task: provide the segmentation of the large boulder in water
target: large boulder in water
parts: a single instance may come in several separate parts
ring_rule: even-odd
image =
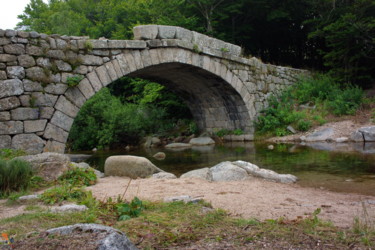
[[[319,141],[325,141],[329,139],[331,139],[334,134],[334,132],[333,128],[326,128],[318,131],[313,132],[313,133],[308,135],[305,140],[308,142]]]
[[[197,138],[192,138],[189,142],[189,144],[199,146],[215,144],[215,142],[212,138],[208,137],[199,137]]]
[[[32,166],[33,172],[34,170],[35,175],[42,177],[45,181],[54,181],[66,171],[69,169],[70,163],[70,159],[67,155],[56,153],[49,152],[35,155],[31,155],[16,157],[19,159],[29,162]]]
[[[105,162],[104,171],[106,176],[126,176],[135,179],[139,177],[144,178],[152,175],[159,172],[163,172],[163,170],[159,169],[152,163],[147,159],[143,157],[131,156],[127,155],[125,156],[112,156],[107,158]]]
[[[368,142],[375,141],[375,126],[370,126],[372,127],[363,127],[358,130],[359,132],[363,134],[364,141]]]

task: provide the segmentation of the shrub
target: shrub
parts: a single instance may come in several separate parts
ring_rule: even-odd
[[[85,199],[87,195],[85,191],[78,187],[75,187],[71,185],[63,185],[61,186],[57,186],[49,189],[44,192],[40,197],[40,198],[44,203],[49,204],[53,204],[64,201],[68,201]]]
[[[73,87],[77,86],[84,77],[81,75],[74,75],[76,76],[67,77],[67,83],[66,83],[69,87]]]
[[[297,129],[300,131],[306,131],[310,129],[312,125],[311,121],[307,120],[299,120],[297,124]]]
[[[27,153],[21,150],[10,149],[4,148],[6,149],[0,149],[0,159],[9,160],[19,156],[27,155],[25,154]]]
[[[143,209],[143,205],[142,201],[137,197],[134,197],[132,201],[129,203],[121,203],[117,205],[117,211],[119,216],[119,220],[122,221],[137,217],[138,217]]]
[[[96,183],[96,179],[97,179],[96,175],[92,169],[87,169],[79,168],[75,167],[67,171],[62,175],[58,178],[59,182],[62,183],[67,183],[74,186],[88,186],[93,185]]]
[[[26,190],[29,186],[33,174],[32,169],[29,163],[25,161],[17,159],[14,159],[9,161],[0,160],[0,190],[1,194],[9,194],[9,192],[14,191]]]

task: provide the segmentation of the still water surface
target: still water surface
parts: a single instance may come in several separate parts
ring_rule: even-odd
[[[375,154],[364,154],[356,152],[348,152],[344,153],[319,150],[313,149],[306,146],[287,144],[276,144],[274,150],[267,149],[267,145],[262,143],[243,142],[233,143],[213,146],[195,147],[188,149],[181,150],[151,149],[150,150],[140,149],[136,151],[127,152],[111,151],[104,151],[95,153],[87,162],[94,166],[98,169],[103,171],[105,159],[112,155],[133,155],[146,157],[150,160],[157,166],[165,171],[174,173],[178,176],[188,171],[200,168],[213,166],[224,161],[232,161],[241,160],[250,162],[257,165],[262,168],[271,169],[279,173],[288,173],[296,175],[299,179],[298,183],[299,185],[341,192],[366,194],[367,195],[375,195]],[[152,158],[152,155],[160,151],[165,152],[167,156],[162,162]]]

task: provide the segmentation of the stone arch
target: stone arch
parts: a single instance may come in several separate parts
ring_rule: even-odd
[[[57,101],[55,106],[56,110],[46,128],[44,136],[48,140],[45,151],[62,151],[75,117],[84,103],[102,88],[124,76],[134,76],[159,81],[179,94],[187,103],[199,127],[210,132],[224,128],[233,130],[240,129],[248,132],[251,128],[251,116],[247,108],[253,104],[243,102],[248,93],[247,87],[220,59],[181,48],[156,48],[147,50],[129,50],[116,56],[111,60],[96,68],[85,77],[77,87],[68,89]]]

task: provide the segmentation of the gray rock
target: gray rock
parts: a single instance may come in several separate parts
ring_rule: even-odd
[[[168,149],[179,148],[189,148],[193,145],[186,143],[172,143],[167,145],[164,147]]]
[[[11,137],[8,135],[0,135],[0,149],[5,148],[10,148],[11,146]]]
[[[18,61],[20,66],[28,68],[30,67],[35,66],[36,63],[34,58],[32,56],[28,55],[21,55],[19,56],[18,57]]]
[[[289,126],[288,125],[287,130],[294,134],[296,133],[296,130],[291,126]]]
[[[208,181],[212,181],[212,175],[209,168],[200,168],[202,169],[193,170],[186,173],[180,176],[180,178],[198,178],[203,179]]]
[[[212,138],[208,137],[199,137],[197,138],[193,138],[188,142],[192,145],[206,145],[215,144],[215,142]]]
[[[37,108],[19,108],[11,110],[11,114],[12,120],[35,120],[39,118],[39,109]]]
[[[137,250],[133,243],[128,239],[124,233],[120,231],[113,228],[101,225],[95,224],[74,224],[76,225],[66,226],[60,227],[47,230],[47,233],[51,234],[60,235],[70,235],[78,233],[76,232],[91,233],[105,233],[106,235],[104,238],[99,240],[97,250]]]
[[[306,141],[310,142],[315,141],[324,141],[331,138],[334,134],[334,132],[333,128],[326,128],[321,130],[313,132],[314,133],[310,134],[306,137]]]
[[[358,131],[355,131],[351,134],[350,139],[351,141],[358,142],[364,142],[364,137],[362,133],[357,130]]]
[[[239,167],[228,161],[227,162],[223,162],[218,164],[211,168],[210,169],[213,181],[235,181],[244,180],[249,178],[249,176],[247,173],[247,171],[240,167]]]
[[[39,199],[39,195],[25,195],[27,196],[22,196],[17,199],[20,201],[26,201]]]
[[[0,122],[0,135],[10,135],[23,133],[23,123],[20,121],[7,121],[5,122]]]
[[[0,98],[11,96],[14,96],[23,94],[24,91],[22,81],[18,79],[10,79],[12,80],[8,80],[0,81]]]
[[[134,38],[136,40],[149,40],[156,39],[156,38],[158,34],[158,26],[156,25],[141,25],[133,28]]]
[[[85,205],[67,204],[65,205],[64,205],[56,207],[52,207],[51,210],[52,212],[59,213],[75,212],[79,212],[88,210],[88,209]]]
[[[363,134],[364,140],[366,142],[370,142],[375,141],[375,126],[370,126],[372,127],[363,127],[358,130],[360,132]]]
[[[147,159],[143,157],[131,156],[127,155],[125,156],[112,156],[106,159],[104,168],[104,172],[106,176],[126,176],[135,179],[139,177],[144,178],[150,176],[155,173],[164,172],[158,168]]]
[[[17,79],[23,79],[25,76],[25,71],[23,67],[19,66],[11,66],[6,68],[7,72],[8,78]]]
[[[254,164],[248,162],[242,161],[237,161],[235,162],[231,162],[235,165],[240,167],[246,171],[249,175],[251,175],[255,177],[259,177],[264,179],[283,183],[292,183],[296,182],[298,178],[296,176],[288,174],[279,174],[271,170],[263,169],[260,168]]]
[[[56,179],[69,169],[70,162],[69,157],[63,154],[56,153],[52,153],[44,153],[40,154],[17,157],[17,159],[21,159],[31,163],[33,169],[37,175],[48,181],[58,180]]]
[[[9,121],[10,119],[10,112],[0,112],[0,121]]]
[[[166,154],[163,152],[159,152],[155,154],[154,153],[153,158],[154,158],[158,160],[164,160],[166,158]]]
[[[31,133],[40,132],[44,131],[45,128],[47,123],[47,120],[34,120],[32,121],[25,121],[24,124],[24,129],[25,133]]]
[[[16,135],[12,138],[12,142],[11,147],[15,149],[20,149],[30,154],[37,154],[42,152],[44,147],[46,143],[45,141],[35,134],[18,134],[20,135]]]
[[[176,31],[176,27],[172,26],[170,26],[158,25],[158,38],[161,39],[174,39],[175,37]]]
[[[341,138],[337,138],[336,137],[335,142],[340,143],[348,142],[349,138],[345,137],[339,137]]]
[[[21,44],[9,44],[4,46],[4,51],[9,54],[13,54],[18,55],[25,54],[25,46]]]
[[[160,172],[155,174],[154,175],[153,173],[152,178],[157,179],[177,179],[177,178],[174,174],[165,172]]]
[[[20,100],[16,97],[10,97],[8,98],[0,99],[0,111],[9,110],[20,106],[21,105]]]
[[[180,195],[182,196],[168,197],[164,198],[164,202],[168,203],[173,202],[177,202],[181,201],[185,203],[190,203],[188,202],[196,203],[200,201],[202,201],[202,199],[200,198],[194,198],[188,195]]]

